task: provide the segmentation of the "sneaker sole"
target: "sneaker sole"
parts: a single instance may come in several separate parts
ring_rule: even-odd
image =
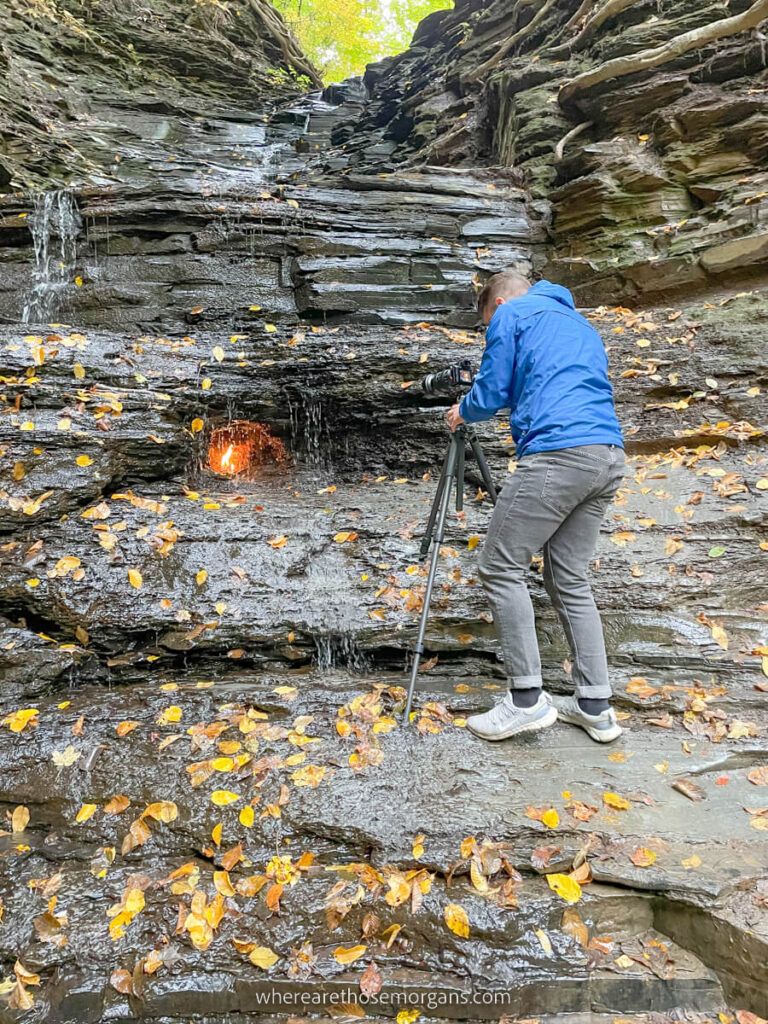
[[[526,733],[540,731],[554,725],[558,716],[555,707],[550,707],[547,714],[540,719],[523,726],[506,730],[498,734],[490,735],[484,735],[474,729],[467,723],[467,729],[479,738],[493,742],[502,740]]]
[[[582,729],[596,742],[603,744],[613,742],[623,734],[624,730],[618,725],[614,726],[607,730],[598,730],[592,727],[582,719],[576,716],[571,716],[567,711],[559,711],[558,716],[561,721],[565,723],[571,724]]]

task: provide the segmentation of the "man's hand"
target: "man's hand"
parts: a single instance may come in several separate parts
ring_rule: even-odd
[[[459,426],[465,423],[465,421],[459,411],[459,404],[457,403],[450,408],[445,414],[445,419],[452,433],[455,432]]]

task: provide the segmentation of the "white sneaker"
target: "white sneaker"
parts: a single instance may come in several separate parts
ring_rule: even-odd
[[[480,738],[493,741],[502,740],[518,734],[546,729],[556,722],[558,713],[543,693],[532,708],[519,708],[515,706],[512,695],[508,693],[503,699],[487,712],[469,717],[467,721],[467,728]]]
[[[575,697],[568,697],[561,701],[557,707],[558,718],[562,721],[580,727],[595,741],[601,743],[610,743],[617,739],[623,734],[624,730],[619,726],[615,711],[611,708],[596,715],[591,715],[582,710]]]

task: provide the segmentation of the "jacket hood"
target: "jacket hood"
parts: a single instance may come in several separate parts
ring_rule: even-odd
[[[569,290],[564,287],[545,280],[537,282],[530,290],[530,293],[535,293],[541,296],[545,296],[561,303],[570,309],[575,309],[575,304],[572,296]]]

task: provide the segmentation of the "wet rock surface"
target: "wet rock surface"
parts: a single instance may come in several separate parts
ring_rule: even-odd
[[[564,724],[524,743],[481,744],[464,729],[465,718],[504,692],[496,641],[476,575],[477,545],[492,509],[470,462],[464,513],[449,516],[414,723],[400,727],[406,666],[423,600],[425,572],[417,553],[447,439],[440,416],[446,400],[422,394],[423,374],[483,351],[470,297],[472,280],[509,264],[562,276],[561,218],[574,217],[570,238],[588,229],[584,193],[559,193],[535,159],[504,170],[473,134],[463,150],[426,148],[387,67],[369,70],[370,102],[354,82],[298,100],[292,82],[261,82],[235,102],[228,89],[172,74],[186,105],[102,105],[99,123],[111,155],[108,175],[73,162],[48,169],[54,192],[0,196],[0,381],[0,698],[1,904],[2,1020],[230,1022],[332,1012],[391,1018],[407,1006],[439,1020],[537,1016],[544,1020],[702,1020],[727,1007],[766,1015],[768,906],[766,530],[765,293],[750,270],[685,298],[659,295],[632,309],[610,303],[585,310],[608,346],[629,458],[625,482],[604,526],[594,574],[625,738],[605,750]],[[568,652],[533,563],[531,573],[547,685],[556,699],[570,692]],[[629,209],[589,237],[656,274],[655,256],[628,243],[624,230],[638,213]],[[497,481],[515,468],[502,416],[478,431]],[[462,12],[428,18],[405,62],[418,69],[435,54],[430,39]],[[228,472],[220,433],[244,422],[248,472]],[[480,6],[477,26],[503,31],[521,4]],[[427,101],[436,126],[473,124],[442,96]],[[603,256],[591,258],[578,281],[600,302]],[[518,101],[559,119],[541,91]],[[549,72],[526,57],[527,75],[545,90]],[[663,201],[657,208],[676,238],[678,212]],[[637,33],[642,2],[621,31]],[[487,79],[486,100],[511,62]],[[76,84],[71,54],[55,49]],[[443,33],[450,76],[454,37]],[[664,91],[667,69],[647,79]],[[614,36],[597,36],[608,58]],[[542,131],[541,154],[557,139]],[[516,146],[529,136],[520,116]]]
[[[759,5],[743,0],[726,5],[692,0],[581,3],[559,0],[538,5],[519,0],[487,4],[458,0],[454,10],[436,13],[422,23],[408,52],[370,67],[365,78],[373,96],[360,117],[335,135],[353,167],[374,172],[405,165],[499,166],[551,204],[555,236],[548,273],[573,286],[584,301],[649,300],[649,296],[702,292],[731,281],[764,278],[766,250],[766,54]],[[629,75],[625,72],[639,54],[661,48],[718,22],[723,23],[715,39],[687,47]],[[755,10],[747,30],[726,36],[725,20]],[[623,58],[625,62],[594,82],[586,77]]]

